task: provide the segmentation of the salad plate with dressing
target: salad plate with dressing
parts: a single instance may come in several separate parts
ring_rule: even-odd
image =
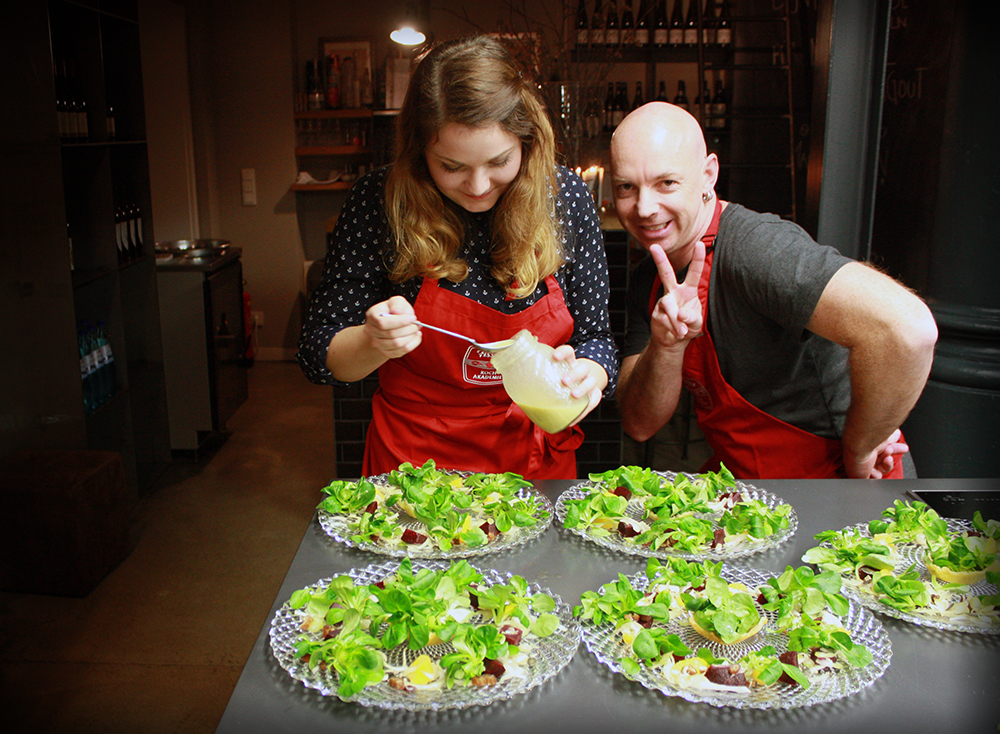
[[[790,709],[827,702],[856,693],[879,679],[889,665],[892,644],[873,613],[840,593],[840,576],[831,572],[816,575],[807,565],[775,575],[751,569],[727,566],[720,562],[649,558],[644,572],[628,577],[623,574],[596,590],[584,592],[573,613],[582,621],[584,642],[592,654],[610,670],[666,695],[718,706],[757,709]]]
[[[697,474],[663,472],[636,466],[624,466],[609,471],[589,475],[589,481],[571,487],[557,498],[554,511],[564,528],[602,547],[634,555],[663,558],[678,557],[690,560],[728,560],[768,550],[788,540],[796,530],[797,518],[793,508],[774,494],[738,480],[723,466],[720,471]]]
[[[279,665],[294,679],[324,695],[367,706],[414,711],[439,710],[486,705],[514,697],[542,684],[560,672],[575,654],[580,638],[580,625],[559,597],[519,576],[490,569],[480,571],[464,559],[427,561],[406,558],[374,564],[323,580],[293,593],[276,613],[270,628],[270,646]]]
[[[518,546],[540,536],[551,524],[553,513],[552,502],[517,473],[485,473],[439,469],[432,459],[419,467],[406,463],[388,473],[355,481],[337,480],[322,489],[324,497],[317,507],[318,522],[327,535],[344,545],[386,556],[425,558],[465,558],[498,552]]]
[[[893,507],[884,510],[880,519],[839,530],[824,531],[814,537],[820,544],[805,553],[802,560],[841,575],[845,593],[874,611],[918,625],[969,633],[1000,634],[1000,557],[998,553],[1000,522],[984,519],[978,511],[971,520],[943,518],[924,502],[896,500]]]

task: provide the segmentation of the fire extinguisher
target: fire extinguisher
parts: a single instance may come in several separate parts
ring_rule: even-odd
[[[256,348],[254,337],[254,326],[251,307],[251,298],[250,293],[245,290],[246,282],[244,281],[243,301],[244,315],[245,351],[245,355],[246,359],[252,362],[255,356]]]

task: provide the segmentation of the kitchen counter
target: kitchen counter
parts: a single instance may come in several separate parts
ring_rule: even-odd
[[[556,677],[523,695],[486,707],[430,713],[389,712],[325,697],[290,678],[272,657],[267,632],[275,612],[295,590],[338,573],[387,559],[340,546],[327,538],[314,518],[281,586],[218,727],[218,734],[288,731],[296,734],[370,732],[479,732],[483,734],[532,734],[539,731],[581,734],[656,733],[729,734],[736,732],[860,734],[870,732],[915,734],[949,732],[996,732],[1000,723],[1000,635],[968,634],[921,627],[879,614],[892,645],[892,661],[882,677],[856,695],[824,704],[789,710],[738,709],[691,702],[652,691],[611,672],[596,661],[582,642],[574,658]],[[737,565],[775,572],[801,565],[802,552],[815,545],[814,534],[875,519],[897,499],[912,499],[906,492],[935,489],[1000,491],[1000,479],[918,479],[877,482],[858,480],[762,480],[750,483],[791,503],[798,517],[798,530],[789,541],[762,554],[733,562]],[[643,570],[646,559],[609,552],[559,527],[558,520],[538,539],[505,553],[471,559],[473,565],[517,573],[557,594],[570,606],[578,603],[582,593],[615,579],[619,570],[629,575]],[[535,485],[554,501],[573,481],[549,481]]]

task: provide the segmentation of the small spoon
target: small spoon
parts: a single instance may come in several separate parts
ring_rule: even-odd
[[[429,329],[457,338],[467,341],[482,351],[492,353],[502,350],[510,346],[513,340],[503,340],[495,342],[485,343],[480,343],[467,336],[443,329],[442,328],[426,324],[418,321],[413,322],[420,327]]]

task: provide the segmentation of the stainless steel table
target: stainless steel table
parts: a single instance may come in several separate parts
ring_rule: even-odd
[[[297,734],[367,732],[481,732],[485,734],[664,732],[711,734],[800,732],[887,733],[997,732],[1000,721],[1000,636],[951,632],[922,627],[880,616],[892,644],[892,660],[885,674],[870,687],[853,696],[825,704],[784,711],[742,710],[689,702],[655,692],[613,674],[597,662],[582,643],[571,663],[555,678],[523,696],[491,706],[436,713],[400,713],[368,708],[323,696],[291,679],[275,661],[269,647],[268,628],[275,611],[296,590],[323,578],[384,559],[330,543],[315,520],[307,530],[218,727],[218,734],[288,731]],[[793,504],[800,524],[794,537],[778,548],[740,562],[744,565],[773,572],[800,565],[802,552],[815,544],[813,536],[822,530],[837,529],[876,518],[898,498],[907,499],[907,489],[1000,490],[999,479],[918,479],[877,482],[858,480],[774,480],[751,482]],[[571,606],[579,602],[581,593],[615,578],[618,571],[632,574],[644,568],[645,559],[610,553],[558,527],[557,520],[542,537],[517,550],[473,560],[475,565],[511,571],[552,590]],[[553,501],[572,481],[537,483]]]

